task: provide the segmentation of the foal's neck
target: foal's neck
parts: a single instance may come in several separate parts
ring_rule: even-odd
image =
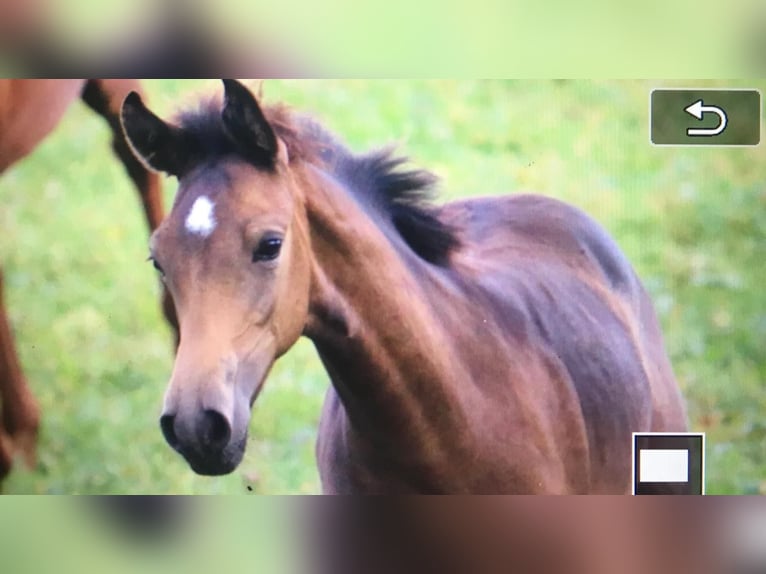
[[[417,257],[385,223],[377,221],[373,208],[367,207],[332,176],[316,168],[306,169],[305,202],[313,258],[309,318],[305,333],[315,343],[353,427],[373,440],[384,437],[387,445],[397,444],[397,438],[412,443],[414,436],[423,441],[421,445],[410,444],[409,455],[438,457],[443,451],[437,426],[461,423],[458,396],[461,374],[450,359],[454,356],[452,343],[439,319],[438,311],[444,279],[434,267]]]

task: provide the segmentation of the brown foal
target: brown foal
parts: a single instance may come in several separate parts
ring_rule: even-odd
[[[304,335],[312,339],[331,379],[319,427],[317,454],[323,490],[329,493],[627,493],[630,488],[632,431],[684,431],[687,420],[651,301],[622,252],[602,228],[581,211],[548,197],[525,195],[472,199],[435,207],[425,200],[434,177],[423,171],[407,171],[388,150],[356,156],[312,120],[280,106],[262,108],[249,90],[237,81],[225,80],[224,101],[213,100],[167,124],[147,109],[135,93],[123,105],[122,122],[133,149],[150,167],[177,176],[181,183],[171,213],[151,238],[151,255],[177,305],[182,338],[165,398],[161,426],[168,443],[184,456],[195,472],[213,475],[234,471],[245,451],[250,410],[274,361]]]
[[[150,230],[156,229],[164,217],[159,175],[147,171],[131,152],[122,132],[119,118],[120,106],[127,93],[138,88],[138,81],[131,80],[0,80],[0,173],[30,153],[56,126],[70,105],[79,97],[92,109],[107,121],[113,135],[113,149],[138,190]],[[9,472],[14,454],[22,454],[29,465],[34,464],[39,416],[37,403],[27,385],[19,363],[3,299],[2,273],[0,269],[0,408],[0,480]],[[166,294],[163,300],[164,311],[172,326],[176,324],[172,302]]]

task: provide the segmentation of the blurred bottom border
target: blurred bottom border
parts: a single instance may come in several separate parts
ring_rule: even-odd
[[[756,497],[410,497],[362,498],[276,497],[190,497],[112,496],[106,497],[0,497],[0,571],[15,574],[123,572],[203,574],[216,571],[279,574],[498,573],[559,574],[754,574],[766,571],[766,502]]]

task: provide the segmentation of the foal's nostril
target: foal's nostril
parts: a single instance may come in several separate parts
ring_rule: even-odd
[[[231,428],[227,419],[221,414],[214,410],[205,410],[197,428],[198,437],[202,444],[216,448],[222,448],[227,445],[231,436]]]
[[[163,435],[167,442],[172,448],[177,449],[179,445],[178,439],[174,428],[175,422],[175,415],[162,415],[160,419],[160,424]]]

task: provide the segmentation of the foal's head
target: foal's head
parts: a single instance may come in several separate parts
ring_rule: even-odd
[[[213,475],[231,472],[240,462],[244,453],[251,407],[274,360],[292,346],[302,332],[307,317],[310,273],[307,225],[299,189],[290,168],[287,148],[247,87],[226,79],[223,105],[181,119],[178,125],[167,124],[146,108],[136,93],[127,97],[122,110],[123,127],[136,154],[152,168],[178,177],[180,184],[172,212],[151,238],[151,257],[175,301],[180,323],[180,345],[164,402],[160,428],[169,444],[184,456],[196,473]]]

